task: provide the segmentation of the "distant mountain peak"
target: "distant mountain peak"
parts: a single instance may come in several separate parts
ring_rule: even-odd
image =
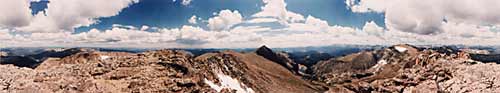
[[[268,48],[268,47],[264,45],[260,47],[256,50],[256,53],[260,55],[261,54],[273,54],[275,53],[271,50],[273,49]]]
[[[277,53],[275,52],[271,49],[264,45],[263,45],[255,51],[256,54],[265,58],[276,63],[277,63],[286,68],[290,71],[294,73],[298,73],[299,71],[299,65],[291,60],[288,56],[287,54],[283,53]]]

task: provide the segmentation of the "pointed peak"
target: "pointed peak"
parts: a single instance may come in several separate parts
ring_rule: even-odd
[[[274,53],[270,48],[265,45],[264,45],[260,47],[255,51],[258,53]]]
[[[262,45],[262,46],[257,49],[271,49],[265,45]]]
[[[391,47],[398,47],[407,48],[418,49],[418,47],[413,45],[407,44],[397,44],[399,45],[394,45]]]

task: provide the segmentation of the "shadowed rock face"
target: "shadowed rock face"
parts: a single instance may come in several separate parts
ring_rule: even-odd
[[[39,65],[44,61],[50,58],[61,58],[72,55],[78,53],[94,51],[96,50],[81,48],[70,48],[72,49],[56,50],[48,50],[44,52],[37,54],[22,56],[0,56],[0,64],[10,64],[21,67],[35,68]]]
[[[263,46],[259,48],[255,51],[256,54],[265,58],[273,62],[275,62],[286,68],[292,72],[295,73],[299,73],[299,64],[298,64],[294,62],[289,57],[286,53],[277,53],[273,51],[269,48],[265,46]]]
[[[35,59],[44,60],[42,59],[49,58],[61,58],[72,55],[77,53],[84,52],[96,51],[92,49],[82,48],[69,48],[71,49],[55,50],[49,50],[38,54],[28,55],[29,56],[34,58]]]
[[[490,63],[488,62],[496,63],[500,63],[500,54],[470,54],[471,59],[478,61],[485,62]]]
[[[0,57],[0,64],[10,64],[21,67],[25,67],[32,68],[36,67],[39,62],[37,60],[30,57],[18,56],[4,56]]]

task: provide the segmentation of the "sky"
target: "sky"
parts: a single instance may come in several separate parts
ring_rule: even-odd
[[[496,0],[371,0],[4,0],[0,5],[0,47],[123,47],[146,48],[251,48],[266,45],[273,47],[290,47],[323,46],[344,44],[357,45],[391,45],[395,44],[434,45],[499,45],[500,37],[500,14],[499,9],[500,1]]]

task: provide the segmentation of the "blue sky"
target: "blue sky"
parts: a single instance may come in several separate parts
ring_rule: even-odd
[[[181,4],[179,1],[175,2],[170,0],[141,0],[140,2],[132,5],[122,10],[121,13],[115,16],[103,18],[99,18],[100,22],[87,27],[76,28],[77,33],[82,32],[89,31],[90,29],[97,28],[101,30],[111,29],[113,24],[118,24],[135,26],[139,27],[143,25],[166,28],[175,28],[183,26],[184,24],[188,24],[187,20],[193,15],[196,15],[201,18],[206,19],[215,16],[212,14],[225,9],[237,10],[241,13],[243,17],[248,17],[258,12],[263,4],[260,0],[195,0],[190,4],[186,6]],[[304,15],[310,15],[328,21],[329,24],[343,26],[360,28],[364,26],[367,21],[374,21],[384,27],[384,15],[380,13],[354,13],[350,11],[343,0],[286,0],[289,10]],[[48,1],[43,2],[36,2],[32,3],[32,8],[33,12],[45,10]]]
[[[273,47],[294,47],[340,45],[344,44],[357,45],[390,45],[403,43],[418,45],[499,45],[500,37],[500,15],[497,11],[500,7],[490,7],[500,5],[500,0],[483,0],[472,3],[468,0],[429,0],[425,1],[417,0],[7,0],[0,4],[0,46],[23,47],[83,47],[87,46],[98,47],[149,47],[172,48],[232,48],[255,47],[266,45]]]

